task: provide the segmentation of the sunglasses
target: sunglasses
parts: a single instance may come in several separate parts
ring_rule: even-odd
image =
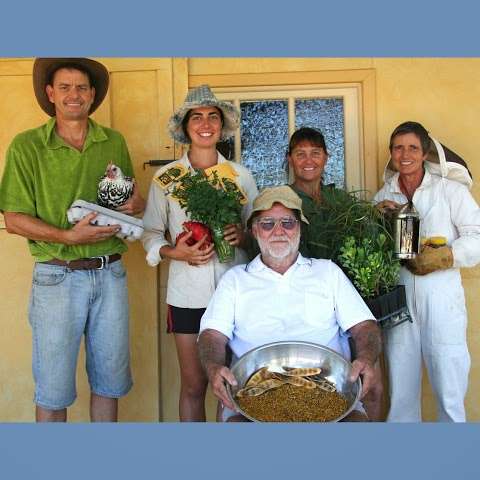
[[[278,219],[268,217],[264,217],[256,221],[256,224],[259,225],[262,230],[267,231],[272,231],[279,223],[283,229],[288,230],[292,230],[295,228],[298,221],[296,218],[290,217],[285,217]]]

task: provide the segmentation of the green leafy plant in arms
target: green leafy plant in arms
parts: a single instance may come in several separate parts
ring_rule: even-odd
[[[308,245],[309,249],[322,253],[318,256],[332,259],[341,267],[364,298],[372,298],[391,291],[398,284],[399,262],[393,255],[393,249],[394,245],[391,220],[383,216],[373,204],[362,197],[366,196],[364,191],[349,192],[339,189],[324,188],[322,192],[322,202],[316,206],[314,220],[309,227],[310,232]]]
[[[191,219],[206,224],[212,229],[224,228],[228,224],[240,223],[241,219],[241,210],[242,206],[240,202],[242,195],[233,182],[221,181],[216,172],[209,176],[205,175],[204,171],[199,170],[192,175],[186,175],[179,180],[172,191],[172,195],[179,200],[180,204],[190,215]]]

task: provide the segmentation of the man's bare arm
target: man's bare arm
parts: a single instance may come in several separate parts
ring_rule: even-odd
[[[8,232],[36,241],[42,241],[60,243],[68,245],[86,244],[99,242],[116,234],[120,230],[120,225],[104,226],[99,226],[91,225],[90,221],[96,217],[97,213],[92,213],[88,215],[81,220],[70,229],[62,229],[51,225],[37,218],[24,213],[12,212],[4,212],[5,225]]]
[[[373,364],[374,364],[382,350],[382,343],[380,330],[377,324],[374,320],[367,320],[356,325],[350,328],[349,332],[353,339],[355,347],[355,354],[356,358],[361,358],[366,360]]]
[[[362,377],[363,385],[362,398],[367,394],[376,378],[374,367],[376,361],[382,349],[382,343],[380,329],[374,320],[367,320],[352,327],[349,331],[353,339],[355,351],[355,359],[352,364],[353,368],[351,378],[354,381],[360,374]]]
[[[226,347],[228,342],[228,338],[220,332],[212,329],[207,329],[202,332],[199,337],[198,344],[199,354],[201,363],[207,375],[214,394],[220,401],[230,409],[235,409],[229,398],[225,386],[225,381],[232,385],[237,385],[236,380],[232,373],[225,365],[226,359]]]

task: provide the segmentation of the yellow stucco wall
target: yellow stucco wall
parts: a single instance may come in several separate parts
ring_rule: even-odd
[[[475,179],[479,178],[480,166],[475,155],[479,149],[476,133],[480,90],[480,59],[419,59],[357,58],[302,59],[264,58],[220,59],[195,58],[172,60],[169,73],[159,65],[171,60],[161,59],[157,65],[140,65],[142,59],[103,59],[117,73],[113,76],[110,102],[103,118],[126,135],[144,193],[152,172],[141,170],[142,162],[152,158],[170,158],[172,146],[166,136],[165,122],[174,106],[181,103],[187,88],[206,77],[216,76],[219,84],[234,77],[239,87],[247,78],[273,79],[296,72],[302,72],[306,82],[313,78],[323,78],[326,82],[334,80],[339,73],[344,79],[356,71],[373,73],[368,78],[368,94],[364,100],[364,107],[369,115],[365,141],[370,143],[364,161],[373,165],[372,186],[381,185],[381,173],[386,162],[389,135],[395,126],[405,120],[419,120],[441,141],[466,159]],[[159,330],[156,306],[158,288],[160,299],[164,298],[166,270],[163,266],[158,281],[156,272],[139,266],[145,256],[136,244],[126,256],[131,287],[130,293],[134,309],[132,339],[137,387],[121,404],[121,418],[125,420],[153,421],[161,415],[166,420],[175,420],[177,416],[178,371],[172,338],[163,334],[164,324]],[[0,278],[2,301],[0,339],[2,358],[0,365],[0,421],[30,421],[32,385],[30,369],[30,333],[26,319],[31,263],[24,241],[8,235],[0,228],[0,259],[4,273]],[[31,60],[13,62],[0,59],[0,87],[7,102],[0,103],[0,117],[8,120],[9,128],[0,131],[0,170],[3,164],[4,153],[11,138],[10,133],[41,123],[44,118],[36,105],[30,85]],[[477,402],[480,386],[480,301],[477,293],[480,270],[476,268],[463,271],[469,317],[469,342],[472,358],[470,386],[466,401],[469,420],[480,421],[480,407]],[[89,388],[80,375],[80,403],[73,412],[73,419],[84,420]],[[426,387],[423,398],[425,420],[432,420],[436,416],[431,391]],[[213,419],[214,401],[209,397],[209,418]],[[473,189],[474,198],[480,201],[478,182]],[[161,322],[164,316],[164,304],[160,302]]]

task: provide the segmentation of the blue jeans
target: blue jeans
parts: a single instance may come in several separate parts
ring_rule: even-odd
[[[111,398],[117,398],[124,395],[131,389],[132,383],[130,370],[128,300],[126,274],[122,261],[118,260],[101,270],[71,270],[66,267],[41,263],[35,263],[30,303],[29,320],[32,328],[33,344],[32,364],[35,383],[35,391],[34,402],[41,407],[52,410],[62,409],[72,404],[76,397],[76,386],[75,382],[77,359],[82,336],[85,335],[86,368],[92,393]]]

